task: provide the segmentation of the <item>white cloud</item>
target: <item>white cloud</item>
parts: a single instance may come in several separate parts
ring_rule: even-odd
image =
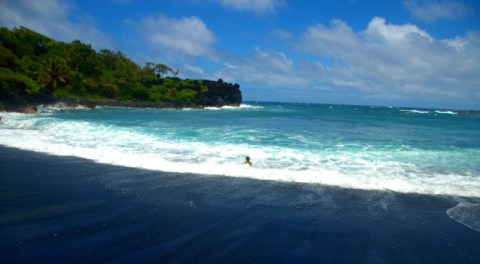
[[[458,37],[452,40],[435,40],[427,33],[410,24],[400,25],[388,25],[383,18],[373,18],[364,32],[355,33],[344,22],[335,21],[330,28],[320,25],[309,28],[303,37],[301,48],[306,52],[320,57],[324,56],[333,58],[338,63],[331,70],[334,74],[329,80],[338,86],[337,80],[343,80],[345,86],[371,93],[397,94],[406,95],[452,96],[456,98],[469,98],[473,95],[478,95],[477,89],[480,82],[480,76],[476,77],[480,71],[480,62],[474,59],[480,57],[479,34],[474,32],[463,38]]]
[[[205,71],[202,68],[195,66],[187,64],[185,66],[184,64],[184,69],[185,69],[190,72],[194,73],[198,75],[203,75],[201,76],[205,75]]]
[[[180,53],[180,55],[197,56],[207,56],[214,57],[214,52],[211,48],[215,42],[215,36],[213,32],[209,30],[203,21],[195,16],[178,18],[171,18],[161,15],[156,17],[147,17],[138,22],[129,21],[128,23],[132,26],[147,39],[151,45],[160,49],[168,51]]]
[[[445,44],[454,48],[458,50],[456,51],[461,51],[465,50],[465,48],[468,43],[468,41],[464,38],[456,37],[453,39],[447,39],[442,41],[445,43]]]
[[[385,19],[379,17],[375,17],[370,22],[366,31],[367,35],[382,38],[387,42],[402,42],[408,38],[417,36],[425,40],[432,43],[433,39],[429,34],[415,26],[411,24],[399,25],[387,25]]]
[[[287,41],[292,39],[293,38],[293,34],[291,32],[284,30],[278,29],[274,29],[269,35],[270,37],[274,37],[279,39],[282,40],[287,40]]]
[[[253,12],[258,14],[265,13],[274,12],[277,7],[283,4],[283,1],[279,0],[219,0],[221,4],[225,7],[231,8],[238,11],[248,11]]]
[[[235,82],[257,84],[268,84],[279,88],[278,93],[294,89],[312,91],[323,91],[338,98],[343,94],[358,99],[358,104],[373,100],[377,103],[388,104],[392,103],[403,104],[410,102],[421,102],[432,105],[455,100],[458,106],[464,104],[478,108],[480,100],[480,60],[480,32],[470,32],[466,36],[440,40],[434,38],[425,31],[412,24],[394,25],[386,23],[384,19],[375,17],[363,31],[355,32],[342,20],[333,20],[329,26],[319,24],[310,27],[298,38],[292,40],[298,56],[274,51],[264,51],[257,48],[252,56],[229,61],[230,67],[224,66],[217,74]],[[297,60],[291,59],[296,56]]]
[[[305,86],[307,80],[298,76],[299,77],[292,76],[295,71],[295,66],[292,61],[288,59],[284,53],[271,51],[263,51],[257,46],[252,57],[238,57],[235,61],[225,62],[224,67],[215,73],[215,75],[228,81],[235,81],[240,80],[244,82],[256,84],[267,84],[275,86],[287,86],[291,85],[300,86]]]
[[[430,22],[434,22],[438,20],[445,19],[460,19],[465,17],[469,15],[473,11],[466,5],[462,1],[444,0],[439,1],[427,0],[404,0],[404,4],[407,9],[417,18],[424,21]]]
[[[109,37],[96,28],[91,18],[86,16],[82,17],[77,17],[79,22],[75,23],[70,21],[68,17],[72,15],[74,11],[74,6],[69,5],[65,2],[58,0],[45,0],[41,1],[31,0],[6,0],[0,2],[0,24],[10,28],[23,26],[55,39],[65,41],[70,41],[77,39],[89,44],[92,44],[94,48],[110,48],[112,45]]]
[[[332,20],[330,28],[321,24],[309,27],[306,32],[302,44],[303,45],[302,49],[307,52],[320,56],[329,56],[333,55],[347,56],[353,52],[352,48],[360,45],[360,40],[346,23],[340,20]]]
[[[206,72],[201,68],[197,66],[194,66],[189,64],[185,64],[183,67],[183,70],[187,73],[185,74],[191,78],[193,77],[196,78],[205,78],[208,76]]]

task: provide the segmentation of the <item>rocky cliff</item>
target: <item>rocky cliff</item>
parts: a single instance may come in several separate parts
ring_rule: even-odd
[[[215,81],[203,80],[203,84],[208,87],[208,91],[201,93],[197,93],[196,97],[191,101],[197,106],[214,106],[218,107],[226,105],[232,105],[237,106],[241,104],[242,100],[242,95],[238,84],[234,84],[226,83],[221,80]]]

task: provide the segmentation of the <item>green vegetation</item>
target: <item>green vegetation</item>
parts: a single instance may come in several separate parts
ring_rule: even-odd
[[[101,50],[97,52],[89,45],[76,40],[69,43],[59,42],[25,28],[21,27],[10,30],[6,28],[0,28],[0,100],[15,100],[19,98],[35,101],[58,98],[87,99],[91,100],[104,99],[110,99],[124,101],[136,101],[160,103],[165,102],[182,102],[191,101],[197,97],[204,97],[209,87],[201,80],[182,80],[177,78],[178,70],[174,71],[166,65],[149,62],[142,67],[130,60],[121,51]]]

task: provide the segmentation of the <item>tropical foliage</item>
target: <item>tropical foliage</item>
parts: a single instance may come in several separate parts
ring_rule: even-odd
[[[28,98],[32,100],[63,97],[72,98],[130,100],[153,102],[167,102],[190,101],[199,93],[206,93],[208,89],[203,80],[182,80],[176,77],[179,72],[170,68],[166,65],[149,62],[142,67],[138,65],[128,58],[121,52],[104,49],[99,51],[94,50],[91,46],[76,40],[69,43],[59,42],[23,27],[11,29],[0,28],[0,99]]]

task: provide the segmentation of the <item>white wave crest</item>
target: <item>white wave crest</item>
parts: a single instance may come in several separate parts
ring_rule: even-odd
[[[418,114],[426,114],[430,113],[429,111],[421,110],[409,109],[411,110],[401,110],[399,111],[403,112]]]
[[[455,115],[458,113],[451,111],[444,111],[436,110],[435,113],[440,114],[446,114]]]
[[[242,104],[238,106],[231,106],[213,107],[206,107],[203,109],[210,110],[237,110],[254,109],[260,109],[264,108],[262,106],[258,106],[245,104]]]

